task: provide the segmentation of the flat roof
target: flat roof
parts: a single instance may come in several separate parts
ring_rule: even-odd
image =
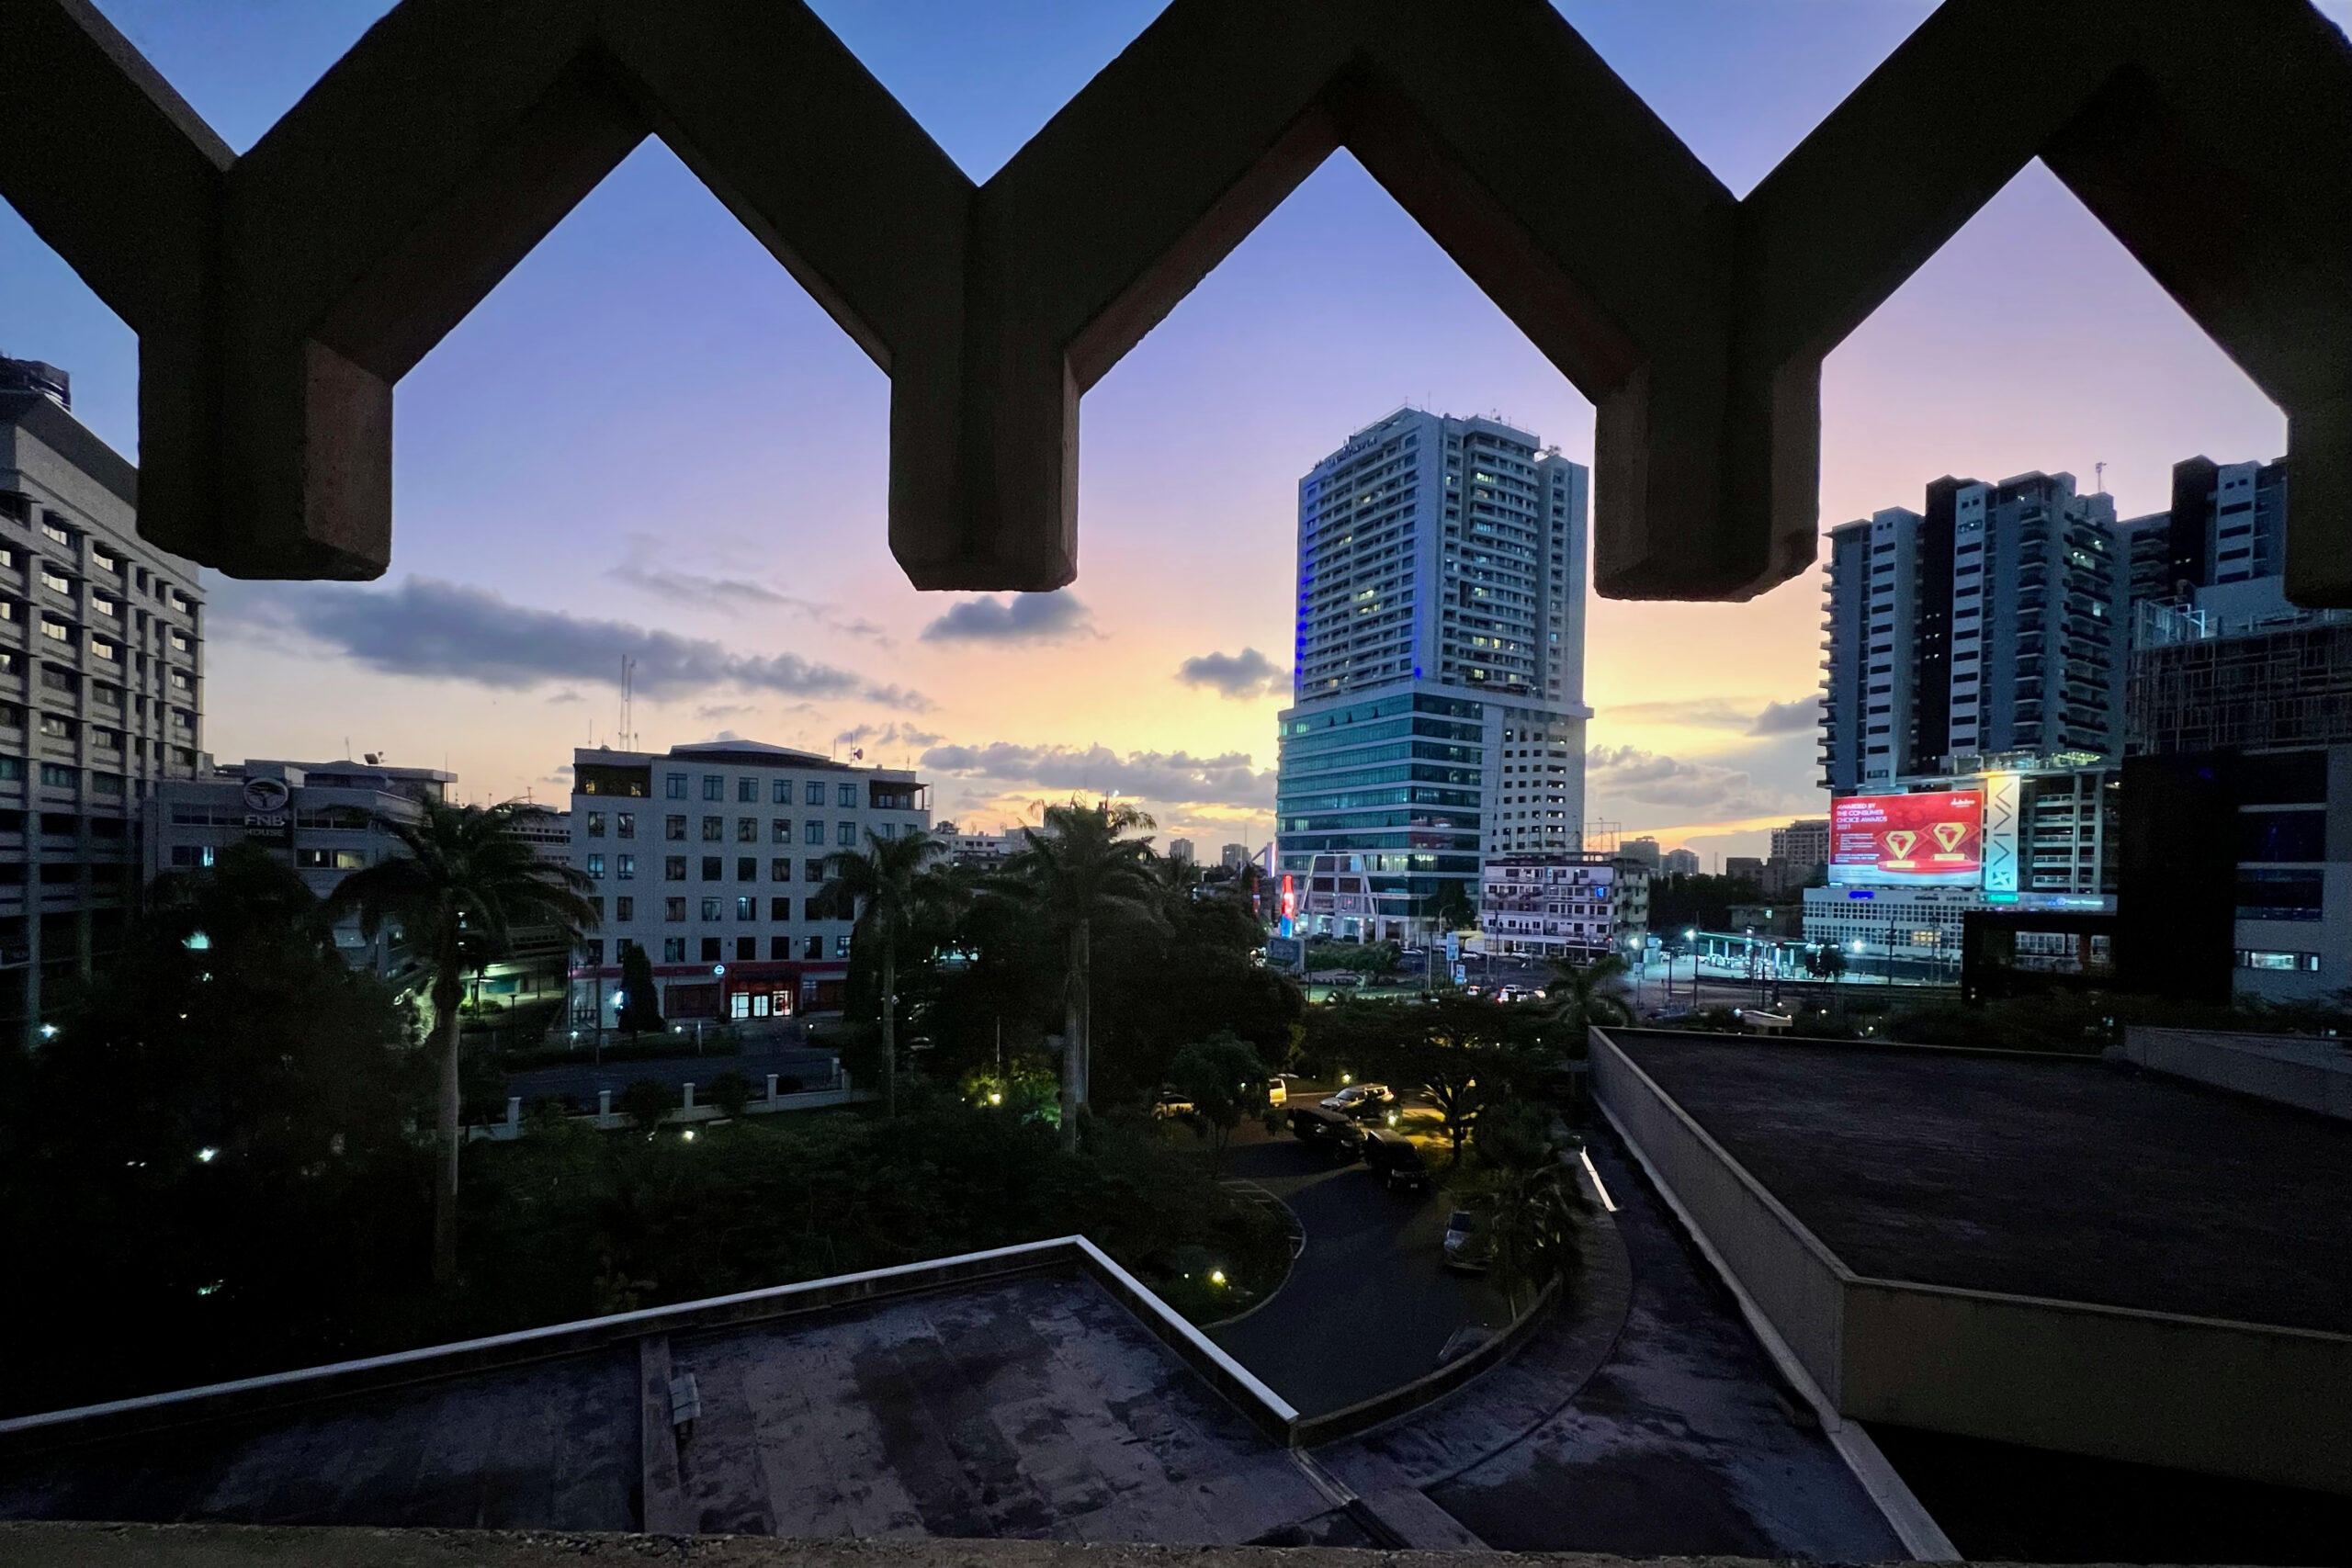
[[[1611,1030],[1608,1037],[1849,1267],[1864,1276],[2326,1331],[2352,1333],[2352,1124],[2092,1059]]]
[[[1280,1446],[1204,1382],[1090,1274],[1065,1271],[1020,1274],[767,1321],[669,1331],[669,1371],[695,1376],[701,1414],[677,1454],[678,1499],[693,1529],[794,1537],[1048,1537],[1094,1541],[1237,1542],[1329,1514],[1332,1507]],[[620,1530],[643,1529],[640,1341],[628,1339],[563,1356],[0,1460],[0,1517]]]

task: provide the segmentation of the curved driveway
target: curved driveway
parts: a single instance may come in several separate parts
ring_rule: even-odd
[[[1452,1274],[1439,1265],[1448,1201],[1442,1194],[1393,1192],[1360,1163],[1336,1167],[1329,1156],[1284,1134],[1271,1135],[1250,1123],[1236,1134],[1227,1174],[1258,1183],[1288,1203],[1301,1222],[1306,1243],[1283,1285],[1261,1308],[1207,1333],[1304,1415],[1322,1415],[1386,1392],[1432,1370],[1447,1339],[1468,1324],[1498,1329],[1509,1322],[1504,1302],[1482,1279]]]

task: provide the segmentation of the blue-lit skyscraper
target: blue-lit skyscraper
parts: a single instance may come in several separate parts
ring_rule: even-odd
[[[1281,870],[1308,879],[1317,855],[1362,856],[1376,910],[1360,935],[1419,935],[1448,882],[1475,902],[1486,857],[1581,848],[1585,725],[1582,686],[1588,470],[1504,423],[1402,410],[1359,432],[1300,480],[1294,706],[1283,713],[1277,812]]]

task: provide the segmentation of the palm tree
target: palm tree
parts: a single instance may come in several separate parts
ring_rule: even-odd
[[[1634,1019],[1615,982],[1629,969],[1624,961],[1611,953],[1581,964],[1564,960],[1555,962],[1545,991],[1555,1018],[1569,1030],[1574,1049],[1581,1051],[1591,1025],[1629,1025]]]
[[[1042,830],[1024,829],[1026,847],[1012,857],[999,887],[1023,897],[1059,940],[1063,953],[1065,1020],[1061,1107],[1061,1138],[1065,1148],[1076,1147],[1078,1113],[1087,1100],[1091,1047],[1091,942],[1096,922],[1115,919],[1151,920],[1161,886],[1151,869],[1155,857],[1148,840],[1123,837],[1132,829],[1154,828],[1153,819],[1131,803],[1106,801],[1091,807],[1075,800],[1045,808]]]
[[[364,936],[371,942],[389,923],[428,976],[435,1043],[440,1055],[435,1133],[443,1149],[442,1174],[435,1188],[433,1276],[437,1282],[452,1279],[456,1269],[456,1209],[461,1143],[459,1082],[460,1004],[467,973],[479,974],[511,948],[514,931],[524,926],[559,927],[569,949],[601,923],[598,909],[583,896],[594,884],[578,869],[543,860],[517,827],[554,814],[543,807],[513,801],[484,807],[426,799],[414,820],[379,817],[377,825],[405,851],[347,875],[326,903],[330,920],[356,910]]]
[[[858,953],[878,949],[879,965],[882,1080],[886,1116],[895,1116],[897,952],[924,908],[945,897],[941,876],[928,863],[947,847],[940,840],[917,829],[901,837],[883,840],[868,830],[864,851],[835,852],[826,862],[828,879],[819,896],[836,911],[854,910],[853,948]]]

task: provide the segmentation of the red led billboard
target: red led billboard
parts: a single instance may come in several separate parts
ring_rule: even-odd
[[[1963,791],[1847,797],[1831,803],[1830,883],[1899,886],[1978,886],[1983,874],[1982,793]]]

